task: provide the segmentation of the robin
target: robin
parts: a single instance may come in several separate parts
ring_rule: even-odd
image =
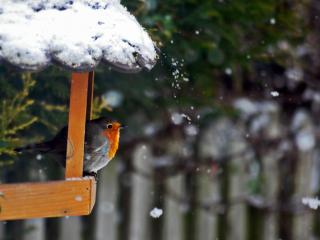
[[[99,119],[91,120],[86,122],[84,162],[83,167],[84,175],[92,175],[96,177],[98,171],[107,165],[114,157],[117,151],[119,145],[120,129],[125,128],[119,122],[110,120],[106,118],[97,118]],[[40,143],[33,144],[20,148],[15,148],[17,153],[32,151],[43,154],[54,154],[58,162],[65,167],[66,160],[66,150],[68,126],[64,126],[52,140]]]

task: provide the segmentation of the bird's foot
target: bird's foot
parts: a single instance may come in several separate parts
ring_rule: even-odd
[[[96,172],[84,172],[84,176],[93,176],[94,177],[97,182],[98,180],[98,173]]]

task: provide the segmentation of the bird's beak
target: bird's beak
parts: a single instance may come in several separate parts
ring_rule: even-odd
[[[122,125],[121,124],[120,129],[124,129],[128,127],[127,125]]]

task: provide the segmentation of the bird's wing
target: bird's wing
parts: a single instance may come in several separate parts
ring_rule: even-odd
[[[101,154],[106,154],[107,150],[108,150],[109,146],[107,138],[103,135],[103,131],[102,126],[93,121],[87,123],[86,130],[85,153],[88,154],[94,154],[92,155]]]

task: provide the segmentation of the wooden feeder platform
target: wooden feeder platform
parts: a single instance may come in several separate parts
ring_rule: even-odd
[[[86,121],[91,119],[93,93],[94,75],[93,71],[84,73],[72,73],[71,82],[70,103],[68,125],[68,134],[66,164],[65,180],[36,183],[0,184],[0,220],[8,220],[51,217],[77,216],[90,214],[95,203],[96,193],[96,180],[92,177],[83,177],[84,137],[85,139],[85,125]]]

